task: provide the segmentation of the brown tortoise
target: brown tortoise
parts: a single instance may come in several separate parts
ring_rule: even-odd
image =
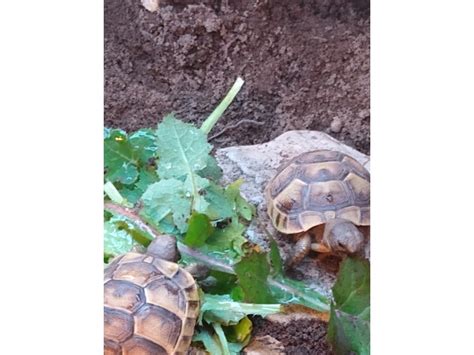
[[[118,257],[105,269],[104,278],[104,354],[135,354],[139,355],[152,354],[184,354],[190,345],[200,305],[198,291],[195,281],[189,272],[183,269],[174,262],[177,258],[176,240],[172,237],[167,235],[162,235],[154,240],[149,246],[145,254],[131,252]]]
[[[304,153],[294,158],[280,168],[277,174],[269,183],[266,190],[267,211],[276,229],[284,234],[295,234],[297,239],[294,256],[289,263],[291,265],[300,261],[311,249],[321,253],[348,254],[360,252],[364,245],[364,236],[356,226],[370,226],[370,173],[356,160],[340,152],[328,150],[317,150]],[[315,236],[316,242],[312,244],[311,235]]]

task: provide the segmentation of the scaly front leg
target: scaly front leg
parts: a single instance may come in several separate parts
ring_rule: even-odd
[[[305,232],[294,237],[298,239],[294,246],[292,255],[289,259],[287,263],[287,267],[290,268],[302,261],[303,258],[310,252],[311,248],[311,237],[309,233]]]

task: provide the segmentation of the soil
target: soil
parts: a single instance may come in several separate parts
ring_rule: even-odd
[[[158,12],[150,13],[141,6],[139,0],[105,0],[105,125],[130,131],[145,127],[154,127],[166,113],[175,112],[179,118],[196,123],[202,122],[218,103],[239,75],[246,81],[236,99],[214,129],[215,133],[243,119],[253,120],[260,124],[245,123],[235,129],[227,131],[212,142],[218,147],[262,143],[292,129],[311,129],[324,131],[367,154],[370,149],[369,120],[369,0],[248,0],[162,0]]]
[[[291,327],[286,324],[282,324],[271,322],[260,317],[254,317],[253,320],[254,327],[253,336],[265,335],[269,334],[274,338],[283,344],[285,353],[289,355],[312,355],[316,354],[321,355],[332,354],[331,349],[326,339],[327,333],[327,324],[321,320],[313,319],[302,319],[292,322]]]
[[[243,119],[255,121],[226,131],[211,142],[217,147],[263,143],[289,130],[300,129],[320,130],[369,155],[370,150],[369,71],[370,0],[161,0],[158,12],[150,13],[141,6],[139,0],[105,0],[105,100],[104,107],[105,125],[131,131],[147,127],[154,127],[167,113],[174,112],[179,119],[200,124],[220,101],[239,75],[245,80],[245,85],[212,132],[217,133]],[[326,323],[303,319],[288,327],[255,318],[254,334],[271,336],[283,343],[288,354],[327,354],[330,350],[326,340]]]

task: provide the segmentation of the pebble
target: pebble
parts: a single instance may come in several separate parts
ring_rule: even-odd
[[[141,0],[142,4],[147,10],[151,12],[155,12],[158,10],[159,6],[159,1],[157,0]]]
[[[330,125],[330,128],[331,132],[336,133],[340,133],[343,125],[341,120],[337,117],[335,117],[332,121]]]

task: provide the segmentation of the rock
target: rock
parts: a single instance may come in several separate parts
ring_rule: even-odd
[[[337,133],[341,132],[342,128],[343,125],[341,120],[337,117],[336,118],[335,116],[330,125],[330,129],[333,133]]]
[[[302,131],[289,131],[269,142],[256,145],[221,148],[216,151],[216,157],[220,166],[223,170],[223,182],[227,184],[241,178],[245,181],[240,188],[243,196],[251,203],[257,207],[257,217],[248,229],[247,234],[249,240],[261,246],[264,250],[268,250],[269,241],[264,229],[274,236],[279,246],[283,257],[287,257],[291,252],[293,244],[287,237],[280,234],[274,229],[266,212],[266,204],[264,198],[264,190],[268,182],[275,174],[281,164],[304,152],[319,149],[328,149],[340,151],[351,156],[357,160],[369,170],[370,157],[344,144],[322,132],[300,130]],[[295,271],[300,273],[299,278],[308,281],[312,287],[329,296],[335,277],[334,271],[329,271],[322,266],[320,261],[307,257],[299,265],[295,267]]]
[[[243,350],[243,354],[248,355],[285,355],[284,348],[281,342],[271,336],[267,335],[265,336],[257,336],[253,338],[247,346]]]
[[[142,5],[149,11],[151,12],[155,12],[158,10],[159,6],[159,0],[141,0]]]

